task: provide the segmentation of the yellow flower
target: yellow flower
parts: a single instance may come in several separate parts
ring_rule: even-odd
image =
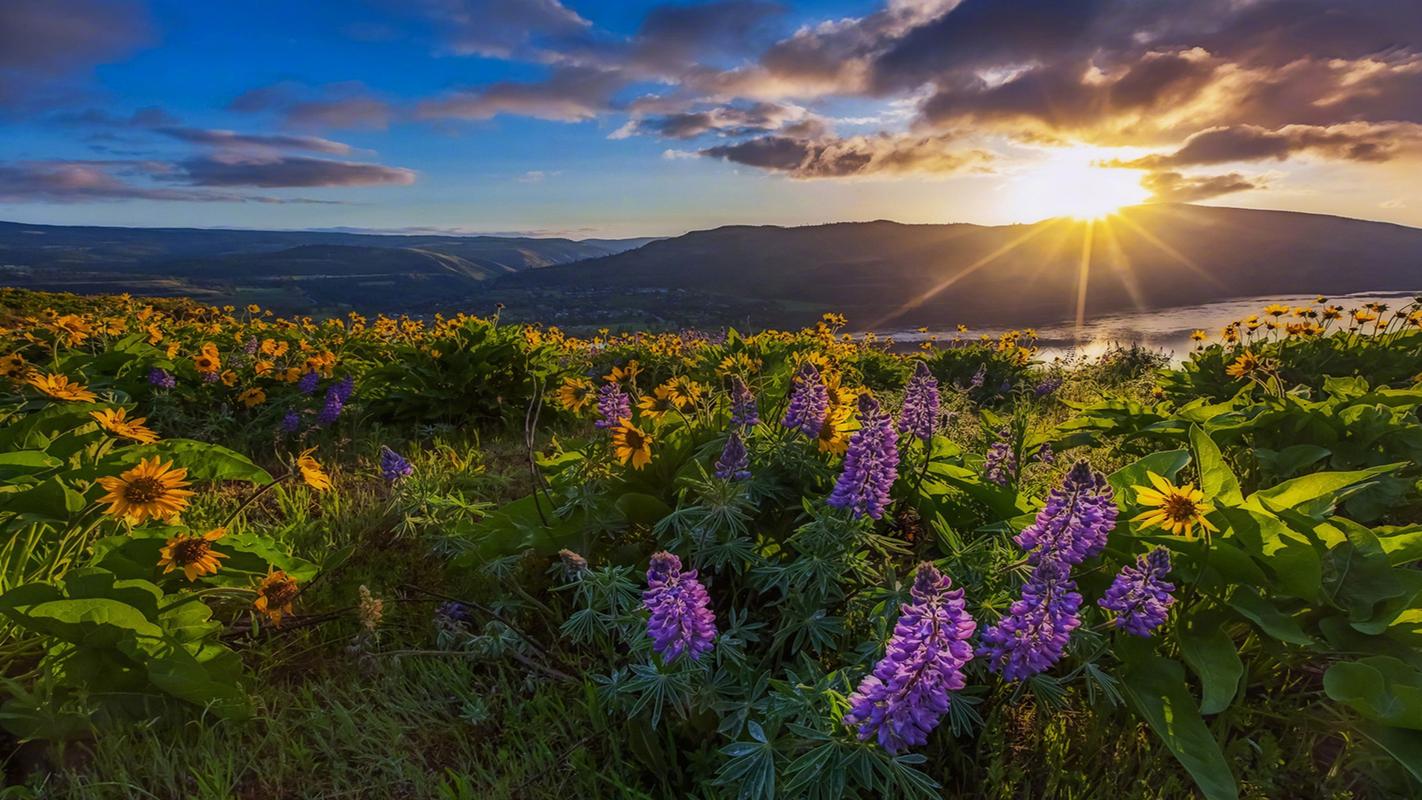
[[[88,321],[74,314],[67,314],[57,318],[54,323],[55,330],[67,344],[76,345],[88,339],[92,332],[92,328]]]
[[[295,580],[286,575],[283,571],[275,570],[267,575],[257,589],[257,596],[253,604],[253,608],[271,621],[273,625],[280,626],[284,615],[293,614],[292,605],[300,591]]]
[[[260,313],[261,309],[259,305],[255,304],[250,304],[245,308],[249,314],[256,314]]]
[[[1290,306],[1283,304],[1271,304],[1265,308],[1264,313],[1269,316],[1278,317],[1286,315],[1291,312]]]
[[[230,370],[225,370],[220,377],[221,381],[225,386],[232,387],[236,385],[238,377],[234,371]]]
[[[604,380],[611,382],[621,383],[633,381],[636,377],[641,372],[641,368],[637,360],[629,360],[625,366],[614,366],[609,374],[604,376]]]
[[[194,367],[201,373],[213,373],[218,372],[221,368],[221,363],[220,359],[216,353],[202,352],[193,358]]]
[[[38,373],[28,376],[27,383],[51,398],[60,400],[84,402],[94,402],[98,397],[83,385],[76,382],[71,382],[67,376],[56,374],[43,374]]]
[[[658,420],[676,409],[679,405],[674,398],[673,389],[668,385],[663,385],[656,388],[653,393],[643,396],[638,404],[639,410],[646,416],[654,420]]]
[[[1191,340],[1197,342],[1202,342],[1206,340],[1207,336],[1206,332],[1202,329],[1194,329],[1191,334]]]
[[[251,408],[266,402],[266,397],[265,393],[261,388],[251,387],[241,392],[238,396],[238,401],[243,403],[247,408]]]
[[[155,432],[145,426],[146,418],[142,417],[127,418],[127,410],[123,408],[116,408],[90,412],[90,416],[96,420],[102,428],[117,436],[134,440],[143,444],[149,444],[157,441],[159,437]]]
[[[1360,309],[1354,309],[1351,313],[1355,323],[1361,324],[1379,319],[1378,314]]]
[[[119,477],[100,477],[97,482],[108,492],[99,502],[110,504],[104,513],[126,519],[136,525],[148,519],[170,521],[179,515],[188,505],[188,498],[195,493],[187,490],[186,469],[173,469],[171,462],[164,463],[157,457],[141,460],[138,465],[124,472]]]
[[[266,360],[256,360],[253,364],[253,373],[258,376],[266,375],[272,372],[274,368],[273,362]]]
[[[1141,523],[1143,528],[1160,527],[1173,534],[1192,539],[1196,524],[1208,531],[1217,531],[1216,527],[1206,519],[1206,515],[1214,510],[1201,491],[1189,484],[1178,487],[1162,476],[1148,471],[1148,477],[1154,487],[1133,486],[1138,503],[1151,508],[1134,517],[1131,521]]]
[[[594,388],[592,383],[585,378],[566,377],[556,396],[559,403],[564,409],[578,414],[593,401],[594,395]]]
[[[1246,350],[1237,357],[1235,361],[1226,368],[1226,374],[1235,378],[1244,378],[1250,376],[1261,367],[1262,363],[1259,358],[1255,356],[1253,352]]]
[[[22,354],[18,353],[13,353],[0,359],[0,375],[9,378],[19,378],[23,376],[28,372],[30,368],[26,360]]]
[[[663,385],[669,390],[670,397],[678,408],[685,409],[696,404],[704,393],[705,389],[698,383],[685,376],[679,376]]]
[[[163,568],[164,574],[181,569],[188,581],[194,581],[200,576],[214,574],[218,571],[221,559],[227,558],[226,554],[219,553],[213,550],[211,543],[225,536],[225,529],[218,528],[201,535],[181,535],[170,538],[160,552],[158,566]]]
[[[309,448],[301,453],[297,461],[298,470],[304,482],[312,488],[321,491],[329,490],[332,485],[331,479],[322,466],[311,454],[315,448]]]
[[[837,405],[830,407],[816,439],[817,448],[822,452],[837,455],[847,453],[850,423],[853,415],[852,405]]]
[[[654,438],[631,423],[629,419],[622,419],[616,427],[612,428],[612,442],[613,452],[623,464],[631,463],[632,467],[639,470],[646,466],[651,460],[651,448]]]

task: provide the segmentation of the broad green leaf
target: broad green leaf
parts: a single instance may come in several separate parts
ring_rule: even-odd
[[[1118,504],[1123,505],[1134,500],[1133,486],[1150,486],[1148,473],[1153,472],[1167,478],[1171,479],[1191,461],[1187,450],[1179,449],[1153,453],[1115,472],[1108,477],[1108,482],[1115,491]]]
[[[659,498],[648,494],[637,492],[627,492],[617,498],[615,506],[628,522],[639,525],[650,526],[655,524],[672,512],[671,508]]]
[[[186,468],[190,479],[211,481],[230,480],[264,484],[270,483],[273,479],[269,473],[252,463],[248,458],[237,452],[222,446],[188,439],[166,439],[153,444],[125,449],[111,459],[111,463],[115,463],[124,468],[137,464],[141,459],[157,456],[177,467]]]
[[[1218,743],[1205,724],[1186,685],[1184,668],[1181,663],[1143,651],[1127,661],[1121,677],[1123,688],[1135,709],[1192,777],[1206,800],[1238,800],[1238,790],[1234,777]]]
[[[1189,434],[1190,442],[1200,481],[1200,489],[1210,501],[1218,503],[1237,504],[1243,502],[1243,498],[1238,481],[1226,462],[1218,446],[1211,437],[1196,425],[1192,425]]]
[[[1332,699],[1349,706],[1367,719],[1393,726],[1422,731],[1422,674],[1398,659],[1386,656],[1373,656],[1356,661],[1335,663],[1325,672],[1323,680],[1325,693]]]
[[[1285,481],[1267,489],[1258,490],[1248,498],[1248,504],[1263,511],[1276,512],[1289,508],[1314,517],[1326,516],[1328,511],[1373,478],[1395,471],[1407,465],[1397,463],[1348,472],[1320,472]]]
[[[1200,709],[1202,714],[1215,714],[1224,711],[1233,702],[1244,668],[1235,644],[1226,630],[1227,618],[1221,613],[1196,612],[1175,629],[1183,659],[1201,680],[1202,694]]]
[[[1305,646],[1314,644],[1312,637],[1305,633],[1294,618],[1282,612],[1268,601],[1260,597],[1253,587],[1242,586],[1237,588],[1228,601],[1230,606],[1250,620],[1264,632],[1281,641]]]
[[[0,453],[0,481],[12,481],[19,477],[43,472],[60,467],[63,462],[56,458],[38,450],[25,450],[19,451]]]

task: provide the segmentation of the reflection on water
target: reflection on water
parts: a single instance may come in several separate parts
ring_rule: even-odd
[[[1189,336],[1196,329],[1204,329],[1215,342],[1222,328],[1228,323],[1261,312],[1269,303],[1281,303],[1295,307],[1313,304],[1318,295],[1285,295],[1239,299],[1200,305],[1149,311],[1104,315],[1087,320],[1080,330],[1071,322],[1038,327],[1040,356],[1043,360],[1071,356],[1094,358],[1115,345],[1138,344],[1168,353],[1175,362],[1183,359],[1194,345]],[[940,330],[931,329],[924,333],[916,330],[881,331],[881,335],[891,335],[900,348],[911,349],[923,340],[936,335],[940,341],[949,341],[956,337],[1001,334],[1006,328],[973,329],[969,334],[958,334],[952,325]],[[1400,292],[1374,292],[1330,297],[1329,302],[1351,309],[1368,302],[1384,303],[1392,310],[1411,303],[1419,292],[1404,291]]]

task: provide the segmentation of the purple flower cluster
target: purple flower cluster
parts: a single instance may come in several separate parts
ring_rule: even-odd
[[[859,429],[851,437],[845,457],[843,470],[827,502],[832,507],[849,509],[854,517],[868,516],[876,520],[881,519],[890,501],[890,491],[897,477],[898,463],[897,437],[891,420],[871,393],[867,392],[859,397]]]
[[[1058,375],[1054,375],[1044,378],[1032,388],[1036,397],[1044,397],[1053,394],[1063,384],[1063,378]]]
[[[1048,465],[1054,464],[1056,459],[1056,455],[1049,442],[1044,442],[1039,447],[1033,457],[1034,460],[1040,463]]]
[[[599,388],[597,396],[597,408],[599,417],[594,424],[598,429],[609,429],[617,426],[622,419],[631,419],[631,404],[630,399],[622,390],[619,384],[610,382],[604,384]]]
[[[332,385],[326,392],[323,405],[316,418],[317,424],[323,426],[334,424],[339,417],[344,407],[344,402],[337,385]]]
[[[751,474],[749,470],[749,455],[739,429],[733,427],[721,454],[715,465],[715,476],[724,480],[744,480],[749,478]]]
[[[1119,514],[1106,478],[1082,460],[1073,466],[1059,487],[1053,490],[1032,524],[1015,537],[1016,544],[1028,553],[1028,563],[1034,567],[1018,598],[1002,618],[983,632],[980,653],[989,659],[990,668],[1007,680],[1020,680],[1049,669],[1062,657],[1072,632],[1079,626],[1082,597],[1070,575],[1070,568],[1102,552]]]
[[[1168,550],[1157,548],[1137,559],[1135,564],[1124,566],[1098,603],[1099,607],[1117,614],[1114,620],[1115,627],[1136,636],[1150,637],[1153,630],[1165,622],[1174,599],[1172,593],[1175,587],[1164,579],[1172,569]]]
[[[731,425],[746,428],[753,427],[759,423],[759,418],[756,398],[744,381],[737,377],[733,379],[731,393]]]
[[[1072,632],[1081,624],[1079,615],[1082,599],[1069,575],[1069,567],[1064,563],[1052,560],[1039,564],[1023,587],[1021,597],[1012,604],[1007,615],[984,631],[979,654],[988,658],[990,668],[1008,681],[1025,679],[1048,669],[1062,657]]]
[[[349,403],[354,393],[354,379],[350,376],[346,376],[332,386],[331,389],[338,397],[343,405]]]
[[[297,387],[300,392],[305,395],[310,395],[314,393],[319,385],[320,375],[313,370],[304,374],[297,382]]]
[[[296,410],[287,410],[282,418],[281,427],[284,433],[291,434],[295,433],[300,429],[301,421],[300,416]]]
[[[811,364],[805,363],[794,380],[794,387],[782,423],[784,427],[797,430],[810,438],[818,437],[827,415],[829,401],[827,388],[818,370]]]
[[[157,367],[152,367],[148,374],[148,383],[156,388],[171,389],[176,386],[176,379],[172,374],[161,368]]]
[[[1060,486],[1051,491],[1044,506],[1030,525],[1015,537],[1016,544],[1028,553],[1029,563],[1035,565],[1048,560],[1057,560],[1073,566],[1097,555],[1105,548],[1108,534],[1115,526],[1118,514],[1113,491],[1102,474],[1093,470],[1087,461],[1081,459],[1068,471]]]
[[[244,344],[242,349],[245,354],[250,356],[255,354],[259,347],[259,341],[254,337],[250,337]]]
[[[214,383],[220,380],[220,373],[213,371],[209,372],[205,372],[201,373],[201,378],[204,383]]]
[[[663,551],[652,555],[647,575],[648,589],[643,595],[644,606],[649,610],[648,633],[653,642],[653,649],[669,662],[684,654],[695,660],[711,650],[716,633],[714,614],[709,607],[709,596],[694,570],[682,571],[680,558],[669,552]]]
[[[939,384],[923,361],[918,361],[915,373],[908,383],[897,429],[902,433],[909,433],[926,443],[930,441],[937,428],[940,405]]]
[[[974,374],[969,382],[968,389],[972,390],[981,389],[985,382],[987,371],[987,366],[984,362]]]
[[[412,474],[414,470],[412,464],[406,459],[387,446],[381,446],[379,461],[382,474],[385,480],[392,484]]]
[[[1010,431],[1003,429],[997,433],[998,438],[988,449],[984,466],[986,480],[999,486],[1007,486],[1015,477],[1017,469],[1017,462],[1016,455],[1009,441]]]
[[[974,619],[966,612],[962,589],[952,590],[950,578],[942,574],[930,563],[920,564],[911,592],[911,602],[904,605],[883,657],[850,697],[851,709],[842,721],[849,725],[857,725],[861,741],[873,736],[892,755],[906,748],[926,744],[928,736],[948,711],[951,693],[965,686],[963,668],[975,655],[969,640],[977,628]]]

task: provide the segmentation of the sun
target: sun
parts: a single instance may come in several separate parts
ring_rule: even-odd
[[[1120,154],[1100,148],[1084,147],[1071,147],[1051,151],[1045,158],[1028,165],[1009,185],[1008,208],[1013,216],[1024,222],[1032,222],[1051,217],[1069,217],[1085,221],[1105,218],[1124,206],[1137,204],[1147,199],[1149,192],[1140,184],[1140,173],[1135,170],[1102,166],[1105,161]]]

